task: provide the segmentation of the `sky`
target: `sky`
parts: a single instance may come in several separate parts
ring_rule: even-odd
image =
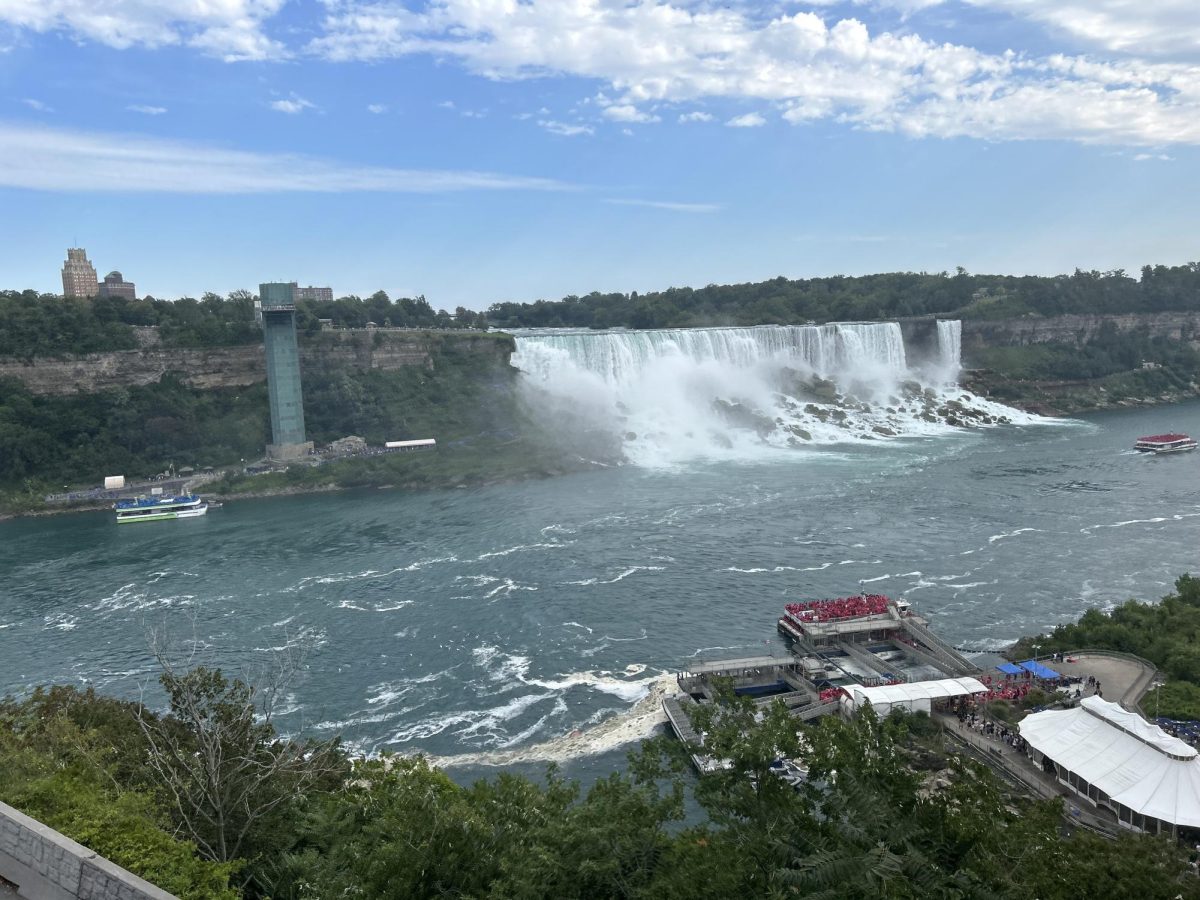
[[[101,275],[117,268],[144,293],[166,298],[247,288],[278,279],[333,287],[335,294],[423,296],[447,309],[588,293],[899,270],[1050,274],[1200,259],[1200,19],[1193,0],[470,0],[0,0],[0,287],[58,292],[66,247],[84,246]]]

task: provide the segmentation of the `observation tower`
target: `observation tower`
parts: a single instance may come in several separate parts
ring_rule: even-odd
[[[291,283],[260,283],[260,295],[272,432],[272,443],[267,446],[267,457],[282,460],[300,458],[312,453],[314,443],[306,440],[300,367],[296,331],[294,287]]]

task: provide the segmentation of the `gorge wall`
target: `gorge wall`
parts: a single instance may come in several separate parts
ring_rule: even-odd
[[[1001,320],[962,319],[961,347],[968,364],[971,351],[984,347],[1021,346],[1043,343],[1061,343],[1079,345],[1089,342],[1109,322],[1120,333],[1144,328],[1150,336],[1187,341],[1200,339],[1200,311],[1133,314],[1068,315],[1049,317],[1032,316]],[[933,316],[898,320],[908,346],[936,348],[937,343],[937,321]]]
[[[266,380],[265,358],[262,344],[209,348],[167,348],[158,341],[157,328],[141,328],[136,331],[141,349],[59,358],[38,357],[31,360],[0,358],[0,378],[14,378],[24,383],[32,393],[45,395],[87,393],[156,383],[168,372],[176,375],[187,384],[202,389],[241,387]],[[511,339],[501,335],[457,331],[445,332],[374,330],[353,330],[324,332],[300,338],[301,365],[307,369],[337,369],[363,372],[371,370],[392,371],[412,366],[431,367],[439,351],[491,356],[506,362],[515,348]]]

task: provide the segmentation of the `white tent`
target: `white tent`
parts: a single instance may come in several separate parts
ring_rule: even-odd
[[[846,694],[842,701],[845,712],[852,713],[869,701],[879,717],[886,716],[895,708],[927,712],[931,710],[932,701],[936,700],[987,692],[988,688],[975,678],[957,678],[870,687],[855,685],[844,687]]]
[[[1160,831],[1159,823],[1200,828],[1200,760],[1196,749],[1115,703],[1088,696],[1077,709],[1050,710],[1028,716],[1019,726],[1022,738],[1040,754],[1054,763],[1059,779],[1097,804],[1114,809],[1123,825],[1145,831]]]

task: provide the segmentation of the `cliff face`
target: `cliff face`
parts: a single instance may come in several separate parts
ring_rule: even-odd
[[[140,350],[99,353],[64,359],[36,358],[31,361],[0,358],[0,378],[9,377],[22,381],[35,394],[87,393],[155,383],[168,373],[174,373],[187,384],[202,389],[238,387],[266,380],[265,359],[262,344],[223,348],[197,349],[164,348],[157,340],[156,329],[139,329]],[[300,351],[302,366],[309,369],[341,369],[350,371],[395,370],[410,366],[432,367],[438,348],[471,354],[490,355],[506,363],[514,348],[512,340],[473,332],[438,332],[349,330],[323,333],[301,340]]]
[[[1193,340],[1200,336],[1200,312],[1165,312],[1149,314],[1094,315],[1090,316],[1072,315],[1045,318],[1033,317],[992,321],[980,320],[964,320],[962,324],[962,342],[964,354],[974,347],[1015,346],[1053,342],[1079,345],[1090,341],[1105,323],[1112,323],[1120,333],[1145,327],[1152,337],[1164,337],[1175,340]]]

